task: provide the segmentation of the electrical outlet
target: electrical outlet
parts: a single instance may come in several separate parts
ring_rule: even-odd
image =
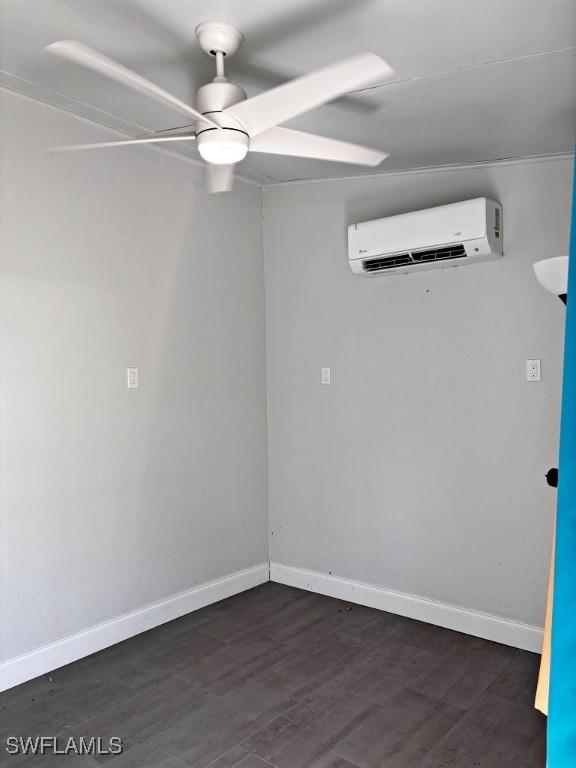
[[[323,385],[330,385],[331,383],[331,369],[328,367],[323,367],[321,373],[321,381]]]
[[[541,382],[541,359],[527,359],[526,362],[526,381],[531,382]]]
[[[130,368],[130,367],[126,369],[127,377],[127,388],[139,388],[139,369],[134,367]]]

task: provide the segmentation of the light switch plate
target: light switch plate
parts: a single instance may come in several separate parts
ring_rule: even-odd
[[[331,369],[328,367],[324,367],[322,368],[321,377],[321,381],[323,385],[330,385],[331,383]]]

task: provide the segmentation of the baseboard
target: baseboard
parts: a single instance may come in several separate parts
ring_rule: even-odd
[[[218,579],[202,584],[191,589],[171,596],[163,600],[112,619],[0,663],[0,691],[3,691],[129,638],[135,635],[268,581],[269,577],[269,563],[265,562]]]
[[[409,594],[402,593],[365,583],[274,562],[265,562],[198,586],[137,610],[112,619],[0,663],[0,691],[8,689],[186,614],[264,583],[269,580],[397,614],[526,650],[539,653],[542,645],[543,630],[539,627]]]
[[[365,583],[278,563],[270,562],[270,580],[276,582],[404,616],[532,652],[540,653],[543,639],[543,630],[539,627],[413,595],[402,593]]]

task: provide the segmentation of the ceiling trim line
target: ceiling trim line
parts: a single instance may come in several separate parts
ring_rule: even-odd
[[[455,75],[464,74],[485,68],[515,63],[545,57],[576,52],[576,46],[570,46],[561,49],[557,49],[501,59],[497,59],[452,69],[445,70],[427,75],[416,75],[384,83],[377,83],[371,86],[347,92],[350,96],[362,94],[368,95],[377,93],[386,89],[410,85],[437,79],[444,79]]]
[[[371,180],[397,176],[415,175],[459,171],[467,171],[479,168],[484,168],[543,162],[551,162],[563,160],[574,160],[576,151],[535,155],[518,156],[470,163],[435,166],[425,166],[407,169],[376,173],[371,173],[334,177],[292,179],[263,184],[264,189],[275,187],[304,184],[327,183],[360,180]]]

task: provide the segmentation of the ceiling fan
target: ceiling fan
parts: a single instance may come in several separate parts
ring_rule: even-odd
[[[47,46],[48,51],[97,72],[148,96],[196,120],[195,130],[157,133],[137,138],[55,148],[59,151],[70,151],[132,145],[196,140],[198,151],[207,164],[208,187],[210,192],[224,192],[232,189],[235,164],[244,159],[248,151],[326,160],[375,167],[387,157],[387,153],[347,142],[281,127],[284,122],[353,90],[391,76],[393,69],[377,55],[370,53],[361,54],[303,76],[248,99],[241,87],[229,81],[225,74],[224,61],[238,50],[243,38],[237,30],[227,24],[207,22],[197,26],[196,32],[201,48],[216,60],[216,77],[198,90],[194,108],[141,76],[104,55],[76,41],[60,41]]]

